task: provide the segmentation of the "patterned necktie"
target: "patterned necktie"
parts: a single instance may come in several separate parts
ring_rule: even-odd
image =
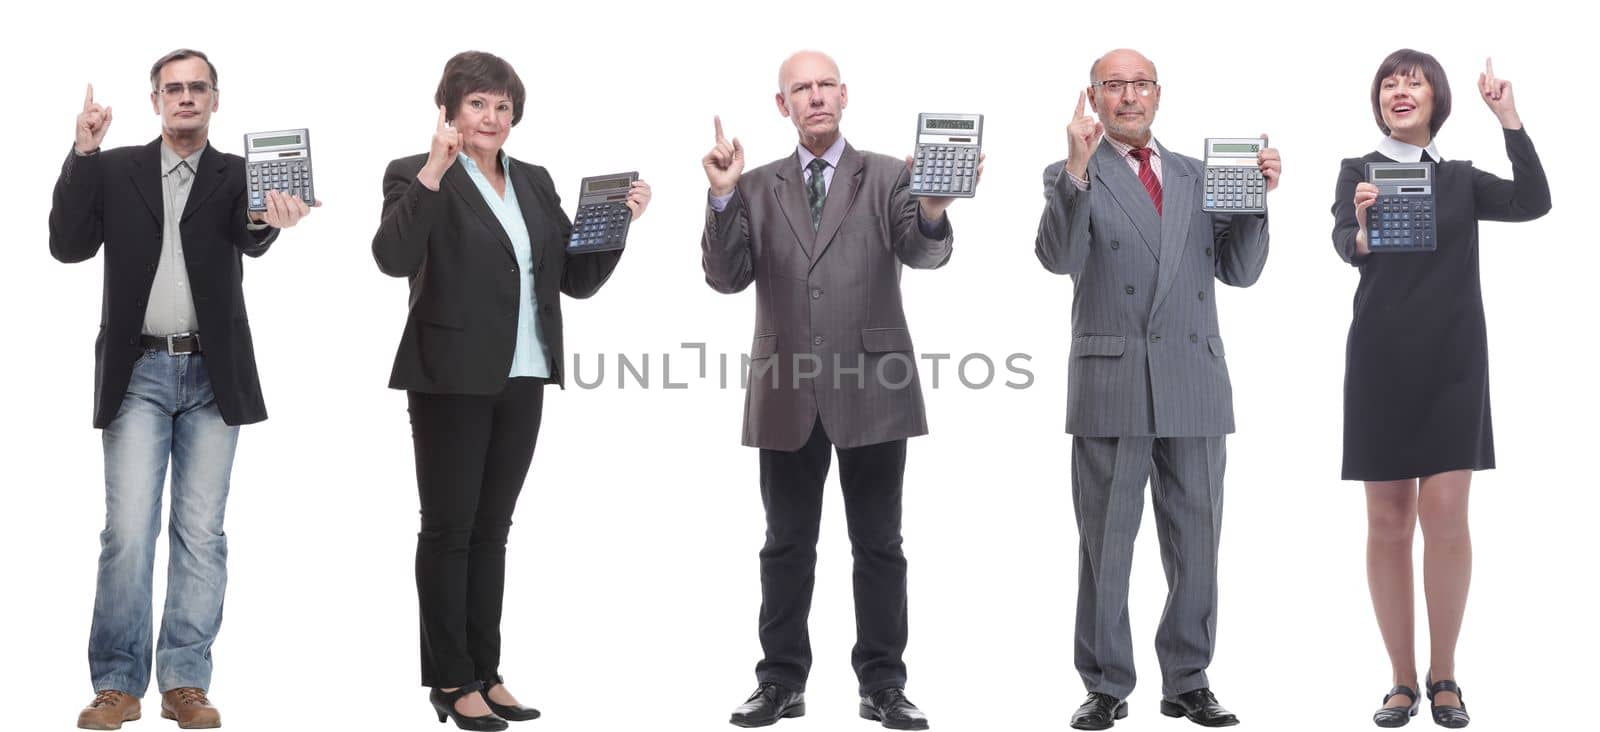
[[[826,196],[825,176],[824,172],[828,165],[827,161],[821,158],[814,158],[809,165],[810,177],[807,186],[808,203],[814,231],[819,229],[822,211]]]
[[[1138,177],[1149,195],[1159,216],[1162,212],[1162,190],[1161,185],[1155,174],[1150,161],[1153,151],[1146,147],[1131,149],[1128,154],[1139,162]]]

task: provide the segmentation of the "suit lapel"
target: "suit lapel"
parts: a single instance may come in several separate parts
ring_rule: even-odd
[[[1143,240],[1152,257],[1159,259],[1160,251],[1161,222],[1147,191],[1126,163],[1110,144],[1102,142],[1095,154],[1095,164],[1094,177],[1112,193],[1112,198],[1124,211]]]
[[[511,159],[510,169],[513,180],[512,186],[528,232],[534,265],[536,270],[541,267],[545,252],[545,238],[536,234],[538,230],[533,222],[540,217],[551,217],[553,222],[554,215],[542,192],[536,189],[531,174],[519,160]],[[563,247],[566,242],[558,242]]]
[[[804,253],[810,259],[816,247],[816,231],[812,230],[804,185],[804,177],[799,165],[798,151],[778,167],[777,172],[778,183],[774,191],[779,206]]]
[[[180,221],[185,221],[209,199],[225,180],[226,160],[224,156],[213,148],[208,142],[200,157]]]
[[[820,219],[812,264],[813,268],[833,240],[853,203],[860,186],[859,181],[864,172],[863,157],[846,143],[828,189]]]
[[[162,192],[161,188],[160,149],[162,143],[159,138],[140,150],[133,158],[134,166],[131,177],[141,199],[157,223],[158,231],[164,220]]]
[[[480,220],[487,229],[497,238],[507,255],[516,260],[515,251],[508,235],[491,210],[474,182],[466,171],[463,163],[458,158],[447,170],[443,178],[444,183],[450,187],[454,195],[466,205]]]
[[[1188,230],[1193,219],[1192,213],[1194,186],[1192,178],[1194,173],[1183,159],[1169,153],[1164,147],[1157,144],[1163,165],[1162,187],[1163,201],[1163,211],[1172,211],[1172,215],[1162,215],[1161,220],[1161,249],[1158,266],[1158,281],[1151,311],[1159,307],[1182,267],[1183,250],[1188,240]]]

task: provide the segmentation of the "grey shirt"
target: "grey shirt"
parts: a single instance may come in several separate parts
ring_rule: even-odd
[[[163,216],[162,249],[148,298],[143,327],[144,335],[162,336],[192,332],[199,326],[193,301],[180,233],[181,219],[204,148],[185,158],[179,158],[176,152],[163,143],[161,149]]]

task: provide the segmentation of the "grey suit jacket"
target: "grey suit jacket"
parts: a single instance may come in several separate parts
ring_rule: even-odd
[[[1158,147],[1163,166],[1163,215],[1158,215],[1141,182],[1110,144],[1101,144],[1088,165],[1089,190],[1080,192],[1063,172],[1064,160],[1045,168],[1045,205],[1036,240],[1036,255],[1047,270],[1074,278],[1068,381],[1067,432],[1082,436],[1215,436],[1234,432],[1231,390],[1213,292],[1214,279],[1233,286],[1250,286],[1260,277],[1269,249],[1265,216],[1210,214],[1202,211],[1203,168],[1197,160]]]
[[[927,434],[926,417],[899,285],[902,264],[923,269],[939,268],[951,257],[952,237],[948,222],[940,223],[942,238],[928,238],[919,230],[917,201],[909,195],[909,177],[903,161],[885,155],[858,152],[847,144],[828,190],[818,230],[812,228],[798,153],[743,173],[730,202],[720,214],[708,206],[702,241],[704,271],[709,286],[729,294],[756,284],[756,318],[746,397],[743,445],[786,451],[799,450],[807,441],[818,417],[835,446],[849,448]]]

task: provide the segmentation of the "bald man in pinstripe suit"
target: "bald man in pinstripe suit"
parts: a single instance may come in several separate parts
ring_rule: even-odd
[[[1150,481],[1169,593],[1155,641],[1163,675],[1161,713],[1209,726],[1229,726],[1239,721],[1212,696],[1205,671],[1212,657],[1217,607],[1217,552],[1225,458],[1224,435],[1234,431],[1231,393],[1213,293],[1215,281],[1239,287],[1253,285],[1263,269],[1269,247],[1266,216],[1213,214],[1202,211],[1203,168],[1197,160],[1169,151],[1154,140],[1149,129],[1161,97],[1155,65],[1137,52],[1118,49],[1096,60],[1069,130],[1069,157],[1045,168],[1045,205],[1035,249],[1045,269],[1074,278],[1067,429],[1073,436],[1072,491],[1081,541],[1074,662],[1090,694],[1071,720],[1077,729],[1106,729],[1128,713],[1125,700],[1135,685],[1127,601],[1134,542],[1143,509],[1145,482]],[[1269,148],[1259,155],[1268,190],[1275,188],[1281,168],[1278,153]],[[1084,114],[1087,100],[1100,121]]]

